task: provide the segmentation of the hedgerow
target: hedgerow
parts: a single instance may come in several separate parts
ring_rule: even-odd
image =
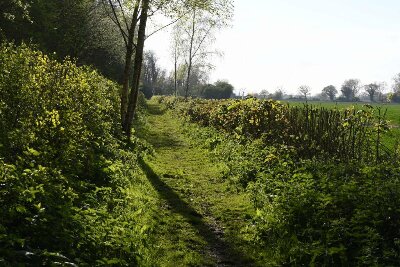
[[[253,98],[242,100],[226,100],[220,101],[212,100],[159,97],[158,100],[170,108],[174,108],[192,122],[198,123],[204,126],[210,126],[230,134],[236,139],[244,141],[262,138],[264,143],[274,145],[279,144],[294,147],[299,155],[304,158],[318,157],[323,158],[329,157],[342,161],[356,160],[361,161],[378,161],[383,158],[388,158],[388,150],[382,143],[382,136],[388,129],[388,124],[384,117],[384,112],[367,105],[362,109],[349,108],[343,110],[309,106],[299,107],[291,107],[278,101],[270,100],[260,100]]]
[[[319,113],[295,120],[289,114],[305,114],[304,110],[291,111],[290,108],[274,101],[260,102],[256,100],[217,101],[189,100],[166,97],[156,99],[179,115],[185,114],[186,121],[195,122],[202,126],[212,127],[214,131],[209,128],[188,128],[192,134],[204,139],[206,147],[210,148],[227,166],[225,177],[239,189],[249,192],[255,209],[255,213],[245,231],[259,252],[260,261],[272,266],[396,266],[400,260],[400,166],[396,158],[383,148],[377,152],[377,133],[381,134],[385,131],[386,123],[379,113],[375,114],[368,106],[365,111],[348,110],[332,112],[338,121],[328,121],[326,126],[319,126],[323,129],[336,127],[344,129],[350,125],[349,132],[342,131],[350,145],[349,151],[353,150],[351,134],[363,139],[354,143],[355,149],[361,143],[366,145],[359,147],[361,157],[351,153],[337,154],[334,149],[326,150],[324,146],[308,148],[301,143],[282,141],[286,139],[287,127],[297,127],[298,133],[293,133],[296,139],[307,143],[310,138],[316,146],[320,140],[297,126],[290,125],[319,120],[314,117]],[[262,117],[272,112],[265,112],[273,106],[277,106],[275,115],[270,118]],[[262,130],[266,135],[259,131],[265,120],[271,128],[263,126]],[[331,145],[336,145],[334,136]],[[357,131],[366,133],[358,136]],[[370,123],[365,123],[367,117]]]
[[[130,190],[132,183],[138,183],[138,158],[142,153],[138,146],[126,147],[118,122],[119,104],[118,85],[104,78],[90,67],[77,67],[75,63],[68,59],[58,62],[34,48],[24,45],[3,44],[0,49],[0,265],[13,266],[20,264],[34,265],[77,264],[83,266],[106,265],[132,266],[144,261],[148,240],[147,234],[151,226],[151,218],[143,213],[149,199],[138,197]],[[133,144],[141,142],[134,139]]]

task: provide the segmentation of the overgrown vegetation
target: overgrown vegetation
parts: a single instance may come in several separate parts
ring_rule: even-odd
[[[388,131],[388,123],[385,119],[385,112],[367,105],[358,110],[353,107],[342,110],[305,105],[301,107],[291,107],[274,100],[258,100],[254,98],[244,100],[211,101],[196,99],[186,101],[181,98],[175,98],[161,97],[160,101],[166,103],[167,106],[177,108],[178,112],[187,117],[192,122],[196,122],[204,126],[211,126],[230,134],[241,142],[247,142],[248,140],[261,139],[264,144],[275,145],[281,145],[294,148],[300,158],[324,158],[329,157],[339,161],[349,161],[353,160],[364,161],[379,161],[389,157],[389,149],[381,144],[382,135]]]
[[[145,206],[149,199],[137,193],[141,190],[138,175],[138,159],[142,152],[140,142],[135,137],[132,147],[126,148],[119,125],[118,86],[98,74],[95,70],[85,67],[77,67],[74,62],[67,59],[60,63],[25,45],[17,46],[10,44],[0,46],[0,214],[0,265],[15,266],[22,263],[30,265],[75,264],[82,266],[105,265],[133,265],[146,262],[147,233],[151,227],[150,208]]]
[[[400,224],[400,191],[399,166],[397,161],[384,156],[386,149],[379,145],[378,133],[382,133],[386,128],[382,112],[375,113],[369,106],[360,111],[354,110],[329,110],[308,108],[290,108],[274,101],[258,101],[251,99],[243,101],[203,101],[161,97],[157,99],[178,114],[184,114],[187,120],[218,129],[221,133],[211,133],[205,137],[208,145],[228,166],[225,176],[239,189],[251,193],[256,213],[252,218],[253,222],[249,227],[253,234],[252,241],[260,246],[261,254],[270,265],[358,266],[367,265],[394,266],[400,259]],[[338,152],[340,142],[347,142],[348,149],[342,154]],[[332,135],[323,142],[325,132]]]
[[[158,241],[155,249],[156,261],[152,266],[219,266],[223,264],[230,266],[253,266],[253,253],[258,248],[247,241],[245,232],[240,231],[249,219],[253,209],[247,193],[240,193],[222,178],[224,166],[223,162],[216,159],[208,149],[202,147],[203,141],[192,133],[202,133],[193,128],[194,124],[184,128],[179,120],[161,106],[152,100],[147,104],[146,124],[141,124],[135,129],[138,136],[154,146],[154,155],[145,157],[141,163],[148,178],[158,193],[161,199],[160,215],[157,227],[153,233]]]

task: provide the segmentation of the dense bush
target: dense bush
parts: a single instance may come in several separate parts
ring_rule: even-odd
[[[399,224],[400,218],[400,184],[398,168],[382,167],[348,166],[329,164],[313,164],[308,162],[299,166],[289,167],[285,164],[271,172],[262,173],[252,189],[257,191],[256,198],[257,215],[255,221],[257,229],[257,239],[265,247],[269,248],[279,264],[313,264],[317,266],[350,266],[369,265],[392,266],[399,262],[400,236]]]
[[[133,200],[128,188],[137,175],[139,149],[126,149],[120,139],[121,135],[118,120],[118,86],[102,77],[90,68],[78,67],[68,59],[61,63],[57,62],[40,52],[24,45],[17,47],[11,44],[0,46],[0,254],[0,264],[13,266],[19,262],[33,265],[50,264],[58,262],[74,262],[81,265],[132,265],[141,260],[146,240],[145,216],[138,217],[146,200]]]
[[[324,157],[319,155],[304,157],[302,146],[286,144],[279,139],[289,130],[281,126],[286,121],[292,122],[292,118],[273,117],[268,125],[279,122],[271,131],[279,138],[273,139],[257,133],[258,124],[249,123],[240,129],[236,128],[245,124],[244,118],[259,121],[264,120],[265,110],[252,108],[279,104],[278,110],[287,108],[279,103],[267,101],[262,104],[254,104],[254,100],[223,102],[162,98],[157,100],[186,115],[188,119],[204,126],[211,126],[220,132],[207,128],[191,130],[192,134],[205,139],[204,144],[215,152],[217,156],[225,162],[227,167],[225,176],[240,190],[245,190],[249,192],[256,211],[246,231],[260,251],[260,255],[268,265],[275,266],[396,266],[400,261],[400,168],[397,162],[389,161],[379,162],[375,161],[365,162],[350,157],[343,160],[337,157]],[[337,127],[352,120],[359,120],[373,116],[368,109],[360,112],[344,111],[345,115],[352,115],[346,120],[342,120],[344,115],[337,115],[337,121],[327,121]],[[367,124],[352,124],[356,127],[370,127],[365,130],[371,132],[371,139],[377,131]],[[228,113],[227,109],[241,111],[238,116],[234,112]],[[299,118],[297,124],[304,123],[304,119]],[[309,121],[316,115],[308,115]],[[293,113],[285,112],[284,116]],[[299,128],[299,134],[304,133]],[[365,135],[361,138],[370,138]]]
[[[340,163],[328,160],[299,160],[295,149],[284,146],[264,146],[262,140],[255,140],[245,144],[232,143],[231,138],[225,139],[213,136],[210,142],[218,156],[226,162],[227,167],[226,178],[250,193],[256,212],[250,230],[254,231],[253,240],[264,251],[266,259],[276,265],[352,266],[367,265],[394,266],[400,259],[400,208],[400,180],[398,164],[387,163],[366,165],[358,162]]]

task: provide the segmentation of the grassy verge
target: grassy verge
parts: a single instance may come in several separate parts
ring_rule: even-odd
[[[161,205],[158,213],[160,221],[154,232],[154,236],[158,245],[156,249],[157,259],[157,264],[162,266],[195,266],[212,266],[224,264],[229,266],[254,265],[254,258],[257,253],[250,241],[245,229],[250,223],[250,219],[254,213],[248,194],[235,191],[222,177],[226,166],[215,159],[212,154],[202,143],[204,139],[192,135],[197,126],[191,125],[182,126],[182,122],[175,118],[169,113],[161,109],[160,105],[150,102],[146,124],[138,126],[136,130],[139,137],[144,139],[154,147],[155,153],[153,157],[148,157],[140,163],[148,178],[160,197]]]

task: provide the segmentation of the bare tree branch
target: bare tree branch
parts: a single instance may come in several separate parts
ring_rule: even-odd
[[[129,28],[126,16],[122,6],[122,4],[120,0],[117,0],[118,3],[121,10],[122,14],[125,24],[126,28],[129,29]]]
[[[118,26],[118,27],[121,33],[125,43],[126,48],[128,45],[127,39],[128,35],[124,30],[121,25],[118,18],[117,13],[114,6],[112,2],[112,0],[108,0],[110,6],[111,6],[114,19],[111,20]],[[111,16],[110,17],[111,19]]]
[[[150,14],[149,13],[148,17],[152,17],[156,12],[162,8],[162,5],[161,4],[154,9],[156,10],[152,10]]]
[[[182,17],[178,18],[171,22],[163,26],[149,34],[146,38],[147,39],[151,36],[164,29],[174,24],[179,21]]]
[[[200,42],[198,46],[195,50],[193,54],[193,57],[196,56],[197,53],[201,47],[203,43],[209,34],[212,29],[215,25],[217,23],[212,23],[211,25],[204,35]]]

